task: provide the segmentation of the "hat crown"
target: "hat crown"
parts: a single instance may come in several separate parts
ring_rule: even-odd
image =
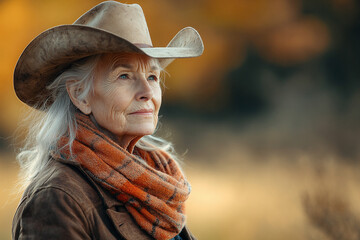
[[[101,29],[107,31],[116,35],[134,44],[136,44],[152,46],[152,42],[144,14],[142,9],[140,5],[136,4],[123,4],[118,2],[112,1],[106,1],[96,6],[85,13],[78,19],[73,23],[76,25],[83,25]]]
[[[80,59],[94,55],[106,53],[134,52],[158,59],[160,67],[164,68],[168,65],[176,58],[198,57],[203,53],[204,47],[202,40],[198,32],[189,26],[179,31],[166,47],[152,47],[152,43],[143,11],[138,4],[124,4],[114,1],[106,1],[94,7],[85,13],[77,20],[73,24],[56,26],[45,31],[40,34],[30,42],[21,55],[16,65],[14,72],[14,87],[16,94],[20,100],[32,107],[37,108],[46,107],[50,106],[53,102],[54,93],[49,90],[47,86],[72,64]]]

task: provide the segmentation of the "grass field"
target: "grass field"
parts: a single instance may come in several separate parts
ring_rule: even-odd
[[[313,239],[351,239],[349,238],[335,238],[329,234],[329,230],[321,226],[329,212],[334,212],[332,217],[329,221],[338,220],[338,214],[347,214],[346,209],[353,213],[357,211],[356,206],[360,199],[359,186],[360,180],[355,169],[334,163],[330,163],[319,170],[304,158],[303,162],[288,164],[278,162],[258,163],[260,164],[249,163],[239,167],[230,167],[219,171],[212,168],[206,169],[202,166],[195,167],[188,171],[189,177],[193,185],[193,193],[188,205],[189,223],[196,235],[201,239],[236,239],[259,240],[263,239],[272,240],[290,239],[294,240]],[[310,221],[304,210],[304,201],[306,197],[311,201],[313,209],[320,209],[320,218],[314,222]],[[319,197],[327,202],[327,209],[323,209],[323,202],[318,202]],[[343,206],[344,211],[334,208],[339,201]],[[352,232],[358,231],[360,225],[356,225],[356,229],[348,229]],[[346,227],[347,223],[343,222],[342,224]]]
[[[352,165],[338,164],[334,161],[318,164],[313,163],[310,157],[299,157],[291,163],[275,158],[260,162],[246,155],[235,164],[223,164],[219,163],[208,165],[194,159],[187,160],[184,168],[193,187],[193,191],[187,204],[188,224],[192,231],[199,239],[210,240],[218,239],[223,240],[243,239],[250,240],[277,240],[288,239],[297,240],[314,239],[318,240],[335,239],[331,233],[334,228],[329,230],[321,226],[324,215],[332,217],[331,221],[342,221],[337,218],[342,215],[350,214],[357,220],[359,210],[357,204],[360,199],[360,177],[356,166]],[[3,156],[0,162],[0,239],[10,239],[11,221],[20,196],[16,194],[16,184],[18,168],[15,162],[5,158],[12,158]],[[306,196],[310,203],[310,216],[312,210],[319,219],[310,222],[304,210],[304,200]],[[346,234],[353,236],[358,236],[356,232],[360,225],[350,226],[345,221],[337,224],[342,224],[349,229]],[[356,238],[346,237],[341,239],[358,239]],[[318,201],[322,197],[323,201]]]

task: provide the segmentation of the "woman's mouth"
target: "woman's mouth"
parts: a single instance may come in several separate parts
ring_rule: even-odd
[[[128,115],[152,115],[153,113],[153,109],[141,109],[134,112],[132,112]]]

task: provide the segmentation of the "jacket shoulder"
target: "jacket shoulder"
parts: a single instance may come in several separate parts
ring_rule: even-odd
[[[25,197],[19,206],[15,214],[13,222],[13,239],[90,239],[89,234],[90,228],[86,216],[82,207],[75,201],[73,197],[61,189],[53,187],[49,187],[40,189],[30,197]]]
[[[86,239],[90,237],[88,235],[91,230],[88,217],[96,206],[101,204],[100,200],[92,186],[86,181],[82,173],[74,167],[54,161],[47,166],[26,189],[13,219],[13,239],[53,239],[58,235],[62,240],[66,236],[70,239]]]
[[[23,199],[28,198],[32,198],[33,194],[38,195],[43,193],[41,192],[47,192],[46,190],[54,192],[62,191],[63,193],[68,195],[72,197],[80,206],[86,205],[86,206],[90,203],[93,205],[101,204],[101,200],[98,195],[94,188],[88,180],[82,171],[75,166],[66,164],[53,160],[46,169],[40,173],[36,180],[31,183],[24,192]]]

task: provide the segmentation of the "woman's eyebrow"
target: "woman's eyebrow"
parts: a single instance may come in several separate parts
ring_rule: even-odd
[[[116,63],[118,64],[114,64],[112,68],[112,70],[114,70],[120,67],[123,68],[129,69],[133,69],[134,67],[133,65],[124,63]],[[159,66],[155,65],[151,65],[150,70],[153,71],[160,71],[160,70]]]
[[[160,70],[159,66],[155,65],[152,65],[150,69],[152,70],[150,71],[159,71]]]
[[[133,65],[124,63],[116,63],[118,64],[114,64],[112,69],[114,70],[120,67],[123,68],[132,69],[133,67]]]

